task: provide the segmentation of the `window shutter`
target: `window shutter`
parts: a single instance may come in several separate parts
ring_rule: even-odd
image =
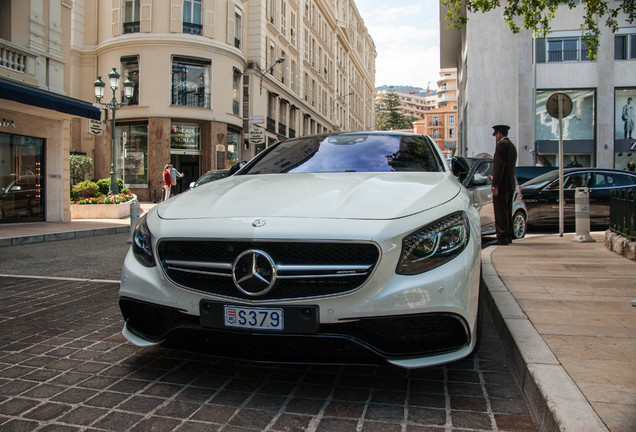
[[[151,16],[152,18],[152,4],[151,0],[141,0],[140,11],[140,32],[149,33],[152,29]]]
[[[545,63],[546,61],[546,57],[545,38],[536,38],[535,41],[535,59],[536,63]]]
[[[183,0],[171,0],[170,5],[170,24],[169,28],[171,33],[182,33],[183,29]]]
[[[204,0],[204,4],[202,6],[204,10],[203,35],[210,38],[214,38],[215,34],[215,6],[216,0]]]
[[[120,34],[120,0],[112,0],[112,18],[111,22],[112,26],[112,36],[116,36]]]
[[[235,6],[232,0],[227,0],[227,21],[226,42],[229,44],[234,45],[234,10]]]

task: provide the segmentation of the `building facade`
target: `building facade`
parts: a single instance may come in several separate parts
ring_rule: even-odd
[[[375,103],[383,103],[386,99],[388,93],[393,93],[398,97],[399,103],[398,111],[404,116],[408,118],[421,119],[426,111],[436,107],[439,100],[436,94],[429,94],[422,92],[412,93],[408,93],[386,90],[380,90],[376,92],[375,99]]]
[[[444,154],[449,156],[453,155],[456,147],[456,125],[457,111],[455,106],[448,105],[429,110],[425,113],[422,119],[413,122],[414,133],[429,135],[438,145]]]
[[[542,165],[557,166],[559,133],[558,120],[550,116],[546,108],[546,100],[556,92],[567,94],[572,102],[572,113],[563,119],[563,144],[564,166],[594,166],[623,169],[636,157],[635,139],[632,130],[634,109],[630,107],[636,99],[636,76],[633,72],[636,61],[636,27],[629,25],[619,16],[620,29],[614,34],[603,26],[597,58],[593,61],[589,59],[580,28],[583,18],[583,5],[578,4],[572,9],[565,5],[560,8],[552,22],[552,32],[545,38],[538,38],[528,31],[512,34],[505,23],[502,9],[484,14],[469,14],[467,23],[460,33],[441,25],[441,67],[458,67],[458,111],[459,122],[458,153],[469,156],[495,152],[491,126],[495,124],[510,124],[510,135],[518,150],[518,165]],[[440,20],[444,20],[445,8],[440,6]]]
[[[111,113],[104,110],[102,130],[96,135],[89,133],[89,122],[79,122],[81,140],[74,141],[72,150],[93,157],[97,178],[108,178],[113,148],[116,174],[142,200],[157,200],[161,195],[162,169],[170,161],[184,176],[177,187],[182,191],[208,169],[225,169],[237,162],[249,159],[267,146],[283,138],[340,130],[359,130],[372,128],[374,124],[373,106],[375,66],[375,48],[353,1],[285,0],[75,0],[72,13],[72,48],[70,64],[75,97],[93,101],[93,82],[98,75],[104,80],[112,68],[135,83],[135,91],[128,105],[116,111],[115,141],[106,119]],[[107,86],[104,103],[112,98]]]
[[[51,221],[56,222],[70,221],[70,182],[69,153],[74,141],[80,138],[73,132],[73,124],[99,119],[101,111],[89,103],[71,97],[71,78],[67,64],[70,52],[72,2],[60,0],[25,1],[21,0],[0,0],[0,223]]]

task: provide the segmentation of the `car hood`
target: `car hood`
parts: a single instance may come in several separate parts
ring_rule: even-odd
[[[157,206],[158,215],[164,219],[191,219],[245,217],[278,217],[356,219],[373,219],[377,220],[401,218],[439,206],[452,199],[460,192],[461,187],[452,174],[437,172],[412,172],[404,173],[389,172],[385,173],[299,173],[233,176],[192,189]]]

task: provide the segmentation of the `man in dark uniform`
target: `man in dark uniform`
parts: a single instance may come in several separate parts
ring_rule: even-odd
[[[515,173],[515,168],[517,157],[517,152],[515,146],[507,137],[510,127],[505,125],[495,125],[493,135],[496,141],[496,148],[494,156],[494,164],[492,178],[492,185],[493,201],[497,239],[489,244],[494,245],[507,245],[511,243],[513,237],[512,204],[516,186]]]

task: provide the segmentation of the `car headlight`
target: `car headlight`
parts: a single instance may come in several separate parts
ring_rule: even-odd
[[[413,275],[423,273],[446,263],[462,252],[468,243],[469,235],[469,225],[465,212],[458,212],[436,221],[410,234],[403,239],[401,255],[395,272],[402,275]]]
[[[146,215],[142,216],[135,229],[133,234],[132,245],[132,250],[135,257],[139,263],[147,267],[151,267],[155,266],[154,256],[152,250],[152,237],[146,221]]]

